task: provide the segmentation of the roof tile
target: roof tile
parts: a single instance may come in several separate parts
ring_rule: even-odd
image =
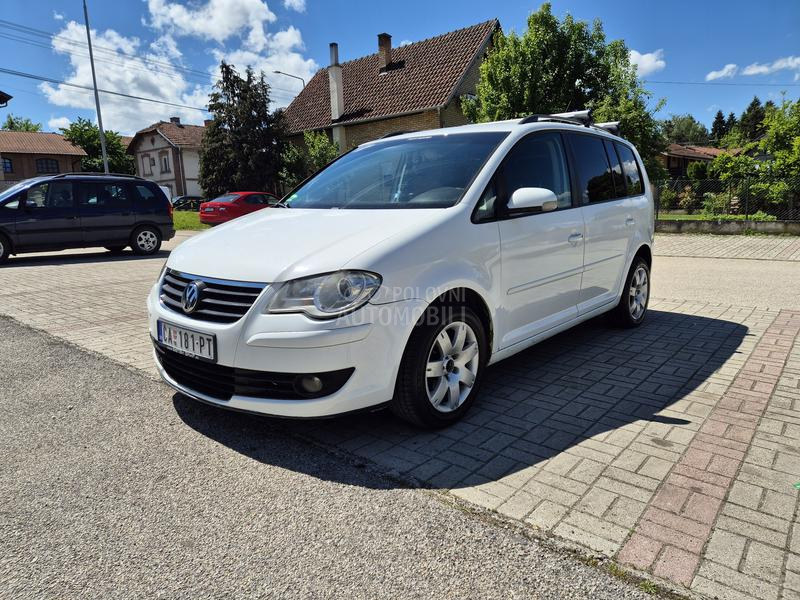
[[[86,152],[65,139],[61,134],[55,133],[12,131],[0,130],[0,153],[42,154],[84,156]]]
[[[491,34],[499,27],[498,20],[494,19],[476,25],[392,49],[392,67],[385,72],[379,71],[380,59],[377,53],[341,64],[344,93],[344,115],[336,122],[344,124],[445,106],[462,77]],[[327,69],[320,69],[284,112],[289,133],[331,127],[330,96]]]

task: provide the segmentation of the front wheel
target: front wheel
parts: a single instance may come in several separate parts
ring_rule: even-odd
[[[11,249],[11,245],[9,239],[4,235],[0,233],[0,264],[6,262],[10,255]]]
[[[615,319],[620,326],[627,328],[638,327],[644,321],[649,303],[650,283],[650,270],[648,264],[640,257],[636,257],[628,274],[622,296],[614,312]]]
[[[424,428],[437,428],[446,426],[460,419],[475,401],[489,354],[485,328],[473,310],[463,306],[436,306],[429,309],[422,321],[416,325],[409,340],[400,365],[394,397],[390,406],[395,414],[405,420]]]
[[[131,237],[131,246],[134,253],[138,255],[151,255],[155,253],[160,249],[161,243],[161,236],[159,230],[152,226],[143,226],[135,230]]]

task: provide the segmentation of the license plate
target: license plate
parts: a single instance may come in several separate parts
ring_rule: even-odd
[[[214,208],[204,208],[203,211],[207,213],[214,212]]]
[[[216,355],[215,336],[191,330],[173,325],[162,321],[158,321],[158,341],[165,346],[175,351],[185,355],[191,356],[212,362],[216,362]]]

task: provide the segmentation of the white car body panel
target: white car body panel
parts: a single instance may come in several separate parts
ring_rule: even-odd
[[[472,223],[471,216],[483,191],[510,148],[525,135],[541,130],[582,131],[586,128],[550,122],[525,124],[514,121],[407,134],[392,139],[456,134],[477,131],[508,132],[455,206],[435,209],[275,209],[256,212],[190,238],[170,254],[166,267],[186,274],[236,281],[268,284],[247,314],[235,323],[214,323],[191,318],[165,306],[159,299],[159,281],[148,296],[151,335],[156,336],[157,320],[217,335],[218,364],[246,369],[299,373],[320,372],[355,367],[355,373],[338,392],[314,400],[286,400],[234,396],[229,400],[217,400],[172,380],[159,364],[159,371],[168,384],[190,396],[219,406],[280,416],[321,417],[383,405],[392,398],[400,361],[413,327],[427,306],[445,291],[464,287],[479,295],[491,315],[492,363],[616,306],[636,251],[653,243],[653,205],[650,185],[643,171],[644,195],[518,218],[481,223]],[[368,304],[353,313],[333,320],[316,320],[301,314],[268,314],[266,308],[280,282],[342,269],[364,270],[379,274],[384,283]],[[592,130],[596,135],[616,141],[621,140],[605,132]]]

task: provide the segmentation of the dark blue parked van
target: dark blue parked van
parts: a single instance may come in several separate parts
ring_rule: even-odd
[[[104,247],[113,252],[118,252],[129,246],[138,255],[151,255],[159,250],[162,242],[174,237],[171,203],[156,183],[134,176],[113,174],[69,173],[34,178],[23,181],[0,193],[0,264],[12,254],[86,247]]]

